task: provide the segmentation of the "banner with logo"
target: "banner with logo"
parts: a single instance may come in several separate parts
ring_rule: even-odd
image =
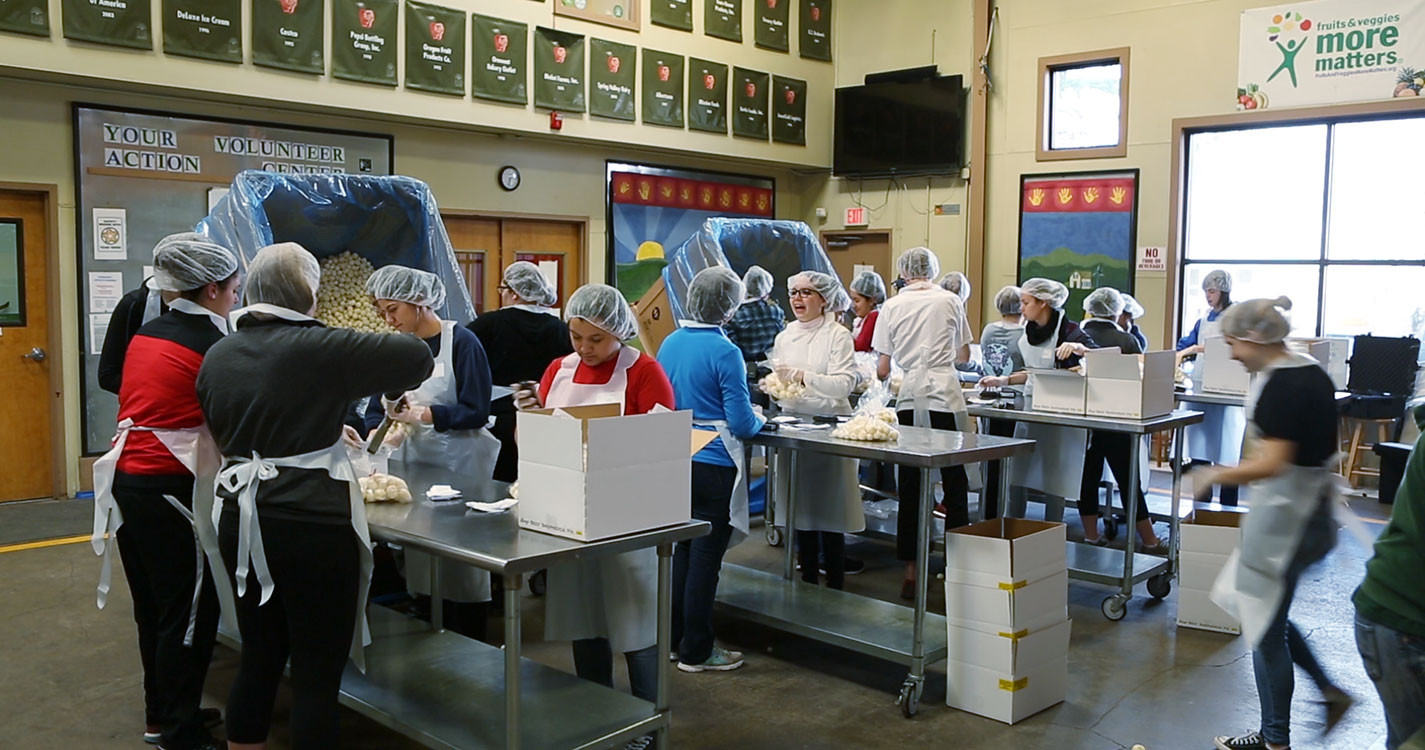
[[[690,59],[688,63],[688,125],[690,129],[727,134],[727,115],[726,111],[728,66],[699,59]]]
[[[167,54],[238,63],[243,61],[241,38],[241,0],[162,0],[163,50]]]
[[[683,99],[684,56],[644,49],[642,55],[642,119],[645,124],[663,125],[682,128],[684,124]]]
[[[772,141],[805,146],[807,83],[800,80],[775,76],[772,89],[773,124],[772,131]]]
[[[755,44],[759,47],[785,52],[789,51],[789,10],[792,0],[753,0],[755,14]]]
[[[1425,6],[1416,0],[1322,0],[1242,11],[1240,20],[1237,104],[1238,110],[1327,104],[1425,95]]]
[[[637,50],[634,46],[597,39],[590,40],[589,95],[589,112],[600,117],[631,121],[636,120],[636,62]]]
[[[692,15],[691,0],[651,0],[651,20],[654,24],[686,31],[693,31]]]
[[[50,35],[48,0],[0,0],[0,31],[8,31],[47,37]]]
[[[705,33],[709,36],[737,42],[742,42],[742,16],[743,0],[705,0]]]
[[[534,97],[534,106],[570,112],[585,112],[585,36],[536,26],[533,45]]]
[[[324,6],[322,0],[252,0],[252,30],[253,60],[255,64],[295,71],[322,74],[325,70],[324,52]]]
[[[396,67],[399,14],[398,0],[332,0],[332,71],[335,78],[393,86],[398,83]]]
[[[481,98],[518,104],[526,104],[528,99],[528,26],[523,23],[475,14],[472,20],[472,95]]]
[[[405,86],[411,89],[462,96],[465,94],[465,33],[466,15],[464,11],[411,0],[405,2]]]
[[[739,136],[767,140],[769,135],[768,124],[768,99],[770,87],[769,74],[735,67],[733,75],[733,105],[732,131],[735,136]]]
[[[827,61],[831,61],[831,0],[802,0],[799,19],[800,35],[800,56],[804,58]]]
[[[151,27],[151,0],[107,0],[102,6],[90,0],[61,0],[63,34],[66,38],[95,43],[152,50],[153,44],[153,31]]]

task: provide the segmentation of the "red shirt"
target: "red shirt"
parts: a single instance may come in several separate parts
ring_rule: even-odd
[[[676,409],[676,401],[672,386],[665,372],[656,360],[645,353],[641,354],[627,372],[628,381],[625,391],[625,415],[648,414],[658,403],[670,409]],[[599,366],[590,367],[581,362],[577,365],[573,379],[573,383],[593,385],[609,383],[619,358],[615,355]],[[541,401],[547,401],[552,382],[562,363],[562,358],[553,361],[546,369],[541,381],[539,390]]]
[[[867,314],[862,325],[860,333],[854,338],[854,350],[857,352],[866,352],[872,350],[871,342],[879,310],[873,310]]]
[[[170,311],[140,328],[130,343],[124,362],[119,399],[118,420],[132,419],[136,426],[177,429],[196,427],[205,422],[197,397],[196,381],[206,350],[223,337],[206,316]],[[189,471],[153,433],[145,431],[130,431],[116,469],[124,474],[150,476],[189,475]]]

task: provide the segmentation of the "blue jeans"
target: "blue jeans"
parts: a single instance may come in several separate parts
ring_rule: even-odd
[[[679,542],[675,546],[672,568],[672,591],[671,644],[682,662],[688,664],[701,664],[710,657],[714,646],[712,616],[720,569],[732,532],[730,521],[730,500],[737,472],[734,468],[694,461],[692,465],[692,518],[711,523],[712,529],[707,536]]]
[[[1357,644],[1367,673],[1375,685],[1384,707],[1388,732],[1386,744],[1387,750],[1396,750],[1404,743],[1425,730],[1425,638],[1400,632],[1362,617],[1358,612],[1355,619]]]
[[[610,642],[604,638],[573,640],[572,647],[576,673],[580,678],[613,688],[613,657]],[[628,670],[631,693],[636,697],[649,702],[656,702],[658,678],[658,650],[656,645],[624,654]]]

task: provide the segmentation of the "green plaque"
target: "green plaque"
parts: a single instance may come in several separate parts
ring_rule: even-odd
[[[827,61],[831,61],[831,0],[801,0],[799,23],[801,36],[800,49],[800,56],[804,58]]]
[[[755,44],[759,47],[785,52],[789,51],[789,8],[793,0],[752,0],[754,9]]]
[[[253,60],[254,64],[296,71],[320,74],[325,72],[324,47],[324,5],[322,0],[252,0],[252,40]]]
[[[527,24],[475,14],[472,19],[472,95],[481,98],[524,105],[528,100],[528,61],[529,33]]]
[[[50,32],[48,4],[47,0],[0,0],[0,31],[8,31],[48,37]]]
[[[636,47],[593,38],[590,43],[589,97],[589,110],[591,114],[603,117],[631,121],[636,120]]]
[[[710,36],[737,42],[742,42],[742,16],[743,0],[705,0],[705,33]]]
[[[164,53],[168,54],[239,63],[243,60],[241,37],[241,0],[162,0]]]
[[[727,134],[727,90],[728,66],[699,59],[691,59],[688,63],[688,125],[690,129]]]
[[[691,0],[651,0],[650,13],[652,24],[688,31],[693,30]]]
[[[805,146],[805,125],[807,85],[805,81],[775,76],[772,89],[772,106],[773,114],[772,141]]]
[[[406,0],[405,8],[405,86],[410,89],[461,96],[465,95],[465,35],[466,15],[464,11],[411,0]]]
[[[585,36],[536,26],[533,45],[534,103],[537,107],[570,112],[585,112]]]
[[[66,38],[108,45],[147,49],[153,49],[153,35],[151,27],[151,0],[105,0],[101,6],[97,0],[61,0],[63,34]]]
[[[332,0],[332,71],[334,76],[342,79],[393,86],[398,83],[396,67],[399,18],[398,0]]]
[[[734,109],[732,121],[733,135],[738,136],[767,140],[769,136],[768,123],[768,99],[770,87],[769,74],[735,67],[732,82],[733,92],[732,105]]]
[[[684,60],[683,56],[644,49],[642,55],[642,119],[645,124],[663,125],[682,128],[684,124],[683,99],[683,78]]]

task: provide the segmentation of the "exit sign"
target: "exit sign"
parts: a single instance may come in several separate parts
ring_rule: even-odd
[[[868,223],[867,207],[852,207],[845,210],[845,226],[866,226]]]

